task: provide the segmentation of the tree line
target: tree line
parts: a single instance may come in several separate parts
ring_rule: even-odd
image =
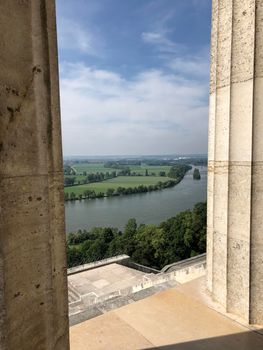
[[[91,199],[116,196],[150,192],[172,187],[178,184],[184,177],[187,171],[191,169],[191,166],[182,164],[184,165],[173,165],[170,169],[167,176],[172,179],[167,181],[160,181],[154,185],[140,185],[136,187],[118,187],[117,189],[109,188],[104,192],[101,191],[97,193],[93,190],[85,189],[82,194],[77,194],[73,191],[64,193],[64,200],[67,201],[87,199]],[[87,178],[85,183],[91,183],[103,181],[120,175],[123,176],[134,176],[130,173],[129,168],[123,168],[120,172],[116,173],[116,171],[109,173],[110,172],[104,173],[88,174]],[[65,183],[67,183],[67,186],[73,186],[75,183],[75,178],[65,177]],[[159,176],[164,178],[167,174],[163,171],[160,171]],[[144,176],[149,176],[148,170],[146,168]]]
[[[114,178],[118,176],[156,176],[156,173],[153,172],[149,173],[147,168],[144,175],[139,172],[139,173],[133,171],[133,173],[128,166],[127,167],[122,169],[123,170],[109,172],[103,173],[105,172],[88,173],[88,175],[86,171],[83,171],[82,175],[86,177],[79,180],[78,180],[75,173],[74,170],[69,170],[69,168],[65,168],[64,173],[65,175],[65,170],[67,173],[65,177],[64,175],[64,187],[70,187],[70,186],[86,184],[91,183],[100,182]],[[165,171],[160,171],[158,175],[161,177],[165,177],[166,175]]]
[[[124,231],[109,227],[105,228],[94,228],[90,230],[80,230],[75,233],[69,233],[67,239],[67,255],[68,267],[71,267],[99,260],[121,254],[128,254],[134,262],[157,269],[160,269],[166,265],[172,263],[206,252],[206,203],[199,203],[194,206],[192,211],[189,210],[182,212],[158,225],[138,225],[134,218],[130,219],[126,225]]]
[[[148,186],[144,185],[140,185],[136,187],[128,187],[128,188],[120,186],[116,189],[112,188],[108,188],[105,193],[101,191],[97,193],[93,190],[84,190],[82,194],[77,194],[74,192],[69,193],[67,192],[64,193],[64,197],[65,201],[74,200],[91,199],[109,197],[117,196],[134,194],[139,193],[145,193],[160,190],[167,188],[169,188],[174,186],[179,182],[175,180],[167,180],[169,181],[161,182],[160,181],[155,185],[150,185]]]
[[[178,178],[182,179],[186,173],[188,171],[192,169],[192,167],[190,165],[186,164],[183,164],[179,165],[173,165],[170,169],[168,173],[168,177],[173,178],[179,179]]]
[[[64,186],[66,187],[70,186],[86,184],[91,183],[100,182],[114,178],[121,174],[118,173],[117,175],[116,171],[112,171],[114,172],[110,172],[102,173],[104,172],[91,173],[87,174],[86,172],[83,172],[83,175],[86,176],[84,179],[78,180],[77,179],[75,176],[65,176],[64,179]]]

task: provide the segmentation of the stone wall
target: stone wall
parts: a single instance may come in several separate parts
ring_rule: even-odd
[[[126,261],[130,259],[131,258],[127,255],[123,254],[124,255],[113,256],[115,257],[108,258],[93,262],[85,264],[70,268],[67,270],[67,274],[68,276],[74,274],[90,270],[104,266],[115,263],[125,264]]]
[[[161,272],[160,271],[156,269],[136,263],[132,261],[130,260],[132,259],[126,259],[119,262],[117,263],[131,268],[132,268],[145,273],[152,273],[156,274]]]
[[[69,305],[73,307],[81,302],[86,305],[86,307],[92,306],[109,300],[115,298],[122,296],[129,296],[133,294],[171,281],[181,283],[185,283],[197,278],[205,275],[206,267],[205,256],[202,255],[199,261],[197,256],[189,264],[188,259],[184,262],[188,262],[186,266],[182,266],[184,261],[181,261],[181,267],[173,271],[165,273],[164,272],[154,273],[147,274],[143,276],[140,282],[130,287],[117,290],[113,292],[99,296],[92,292],[84,295],[80,295],[76,289],[74,289],[72,285],[71,287],[76,295],[75,301],[73,297],[71,304]],[[106,265],[99,265],[100,262],[96,262],[98,268]],[[113,257],[113,263],[115,258]]]
[[[213,0],[211,60],[210,106],[209,129],[208,195],[208,228],[207,251],[207,269],[208,287],[215,299],[224,306],[226,311],[238,315],[249,323],[256,323],[263,324],[263,271],[262,267],[263,255],[263,218],[262,214],[263,202],[263,187],[262,183],[263,169],[263,120],[262,116],[263,66],[263,4],[261,0]]]
[[[66,254],[64,219],[63,182],[63,169],[61,143],[57,49],[55,11],[55,0],[0,0],[0,7],[0,147],[0,181],[1,185],[0,200],[1,205],[0,212],[0,350],[18,350],[68,350],[68,318],[66,268]]]

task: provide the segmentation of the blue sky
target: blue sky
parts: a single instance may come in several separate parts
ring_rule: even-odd
[[[57,17],[60,71],[61,106],[64,155],[99,155],[203,153],[207,152],[208,96],[209,64],[210,20],[211,7],[210,0],[57,0]]]

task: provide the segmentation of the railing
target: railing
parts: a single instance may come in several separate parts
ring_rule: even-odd
[[[165,266],[165,267],[160,271],[164,273],[169,271],[169,270],[173,271],[182,269],[188,266],[191,266],[197,264],[205,264],[206,262],[206,253],[200,255],[198,255],[194,257],[179,261],[175,263],[170,264]]]
[[[117,263],[119,264],[127,267],[132,268],[145,273],[150,273],[157,274],[161,272],[161,271],[150,267],[139,264],[134,262],[129,259],[126,260],[126,259],[119,262]]]
[[[86,307],[101,303],[114,298],[124,296],[126,297],[143,290],[160,285],[164,283],[172,282],[177,283],[184,283],[196,278],[203,276],[205,274],[206,254],[204,254],[181,261],[164,267],[165,271],[160,271],[157,273],[152,273],[142,276],[141,280],[132,286],[122,289],[117,290],[101,296],[96,295],[96,293],[92,292],[80,296],[81,302],[83,302]],[[116,263],[125,259],[129,259],[129,255],[121,255],[113,258],[98,261],[93,268],[106,265],[112,263]],[[79,270],[84,272],[87,268],[86,265],[90,266],[91,264],[84,265],[84,270]],[[73,306],[77,303],[73,301],[69,306]],[[168,272],[169,268],[172,270]],[[76,271],[75,273],[80,271]]]
[[[93,269],[111,264],[120,262],[126,260],[130,258],[128,255],[122,254],[124,255],[120,255],[113,257],[90,263],[81,265],[74,267],[70,268],[67,270],[67,274],[68,276],[74,274]]]

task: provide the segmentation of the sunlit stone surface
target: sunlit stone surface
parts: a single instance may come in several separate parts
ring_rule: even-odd
[[[181,350],[261,350],[263,346],[263,335],[258,333],[249,331],[248,328],[226,317],[207,306],[201,295],[195,292],[205,287],[205,282],[202,277],[183,285],[169,289],[144,299],[79,324],[70,328],[71,350],[84,350],[88,349],[97,350],[121,350],[148,349]]]
[[[0,0],[0,173],[1,188],[0,209],[0,350],[68,350],[68,319],[64,219],[63,186],[58,86],[58,76],[54,0]],[[263,0],[213,0],[211,86],[209,140],[208,227],[208,257],[207,261],[208,287],[216,301],[222,304],[225,310],[243,318],[246,322],[263,324],[263,214],[263,120],[262,116],[263,62]],[[253,349],[262,349],[262,337],[257,333],[245,332],[244,328],[213,311],[185,289],[171,289],[72,328],[72,349],[132,349],[168,345],[172,349],[177,344],[184,343],[186,349],[196,348]]]
[[[0,197],[0,345],[0,350],[39,350],[68,349],[68,329],[66,272],[62,165],[59,104],[58,91],[58,77],[55,14],[55,0],[0,0],[0,176],[1,186]]]
[[[224,306],[226,311],[238,315],[249,323],[263,324],[263,271],[262,267],[263,257],[263,218],[262,214],[263,206],[263,120],[262,116],[263,68],[263,2],[259,0],[231,0],[213,0],[213,7],[211,65],[210,115],[209,126],[209,165],[208,188],[208,257],[207,261],[208,287],[214,298]]]

